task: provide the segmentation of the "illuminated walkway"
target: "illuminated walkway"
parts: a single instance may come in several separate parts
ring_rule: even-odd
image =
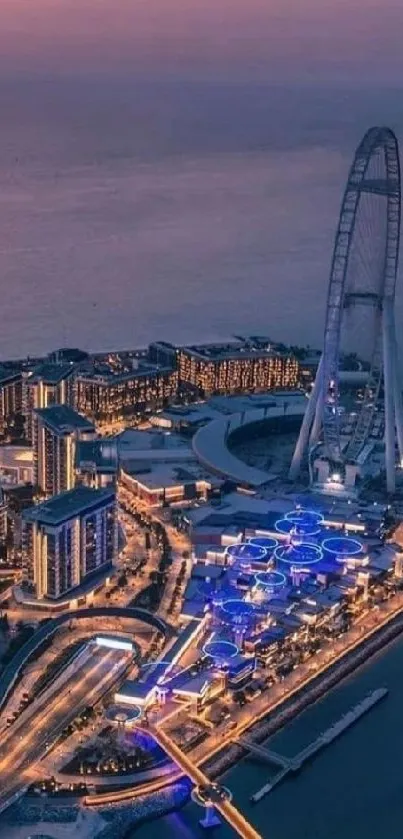
[[[180,766],[183,771],[193,782],[196,786],[203,787],[211,785],[211,781],[172,740],[162,729],[157,727],[152,729],[152,733],[154,737],[160,745],[176,764]],[[242,839],[262,839],[262,837],[248,822],[231,802],[227,801],[215,801],[214,806],[227,822]]]

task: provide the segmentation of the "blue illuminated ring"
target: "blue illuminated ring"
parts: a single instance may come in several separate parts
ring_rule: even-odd
[[[279,545],[278,540],[274,538],[265,536],[257,536],[251,537],[248,541],[248,543],[264,548],[267,552],[272,551]]]
[[[259,561],[263,561],[267,559],[267,551],[262,547],[249,542],[242,542],[231,545],[226,548],[225,554],[234,560],[240,562],[244,561],[248,562]]]
[[[323,557],[323,552],[321,548],[314,544],[308,543],[303,543],[299,546],[279,546],[275,551],[275,557],[280,561],[290,565],[303,567],[312,565],[318,563]],[[302,555],[305,550],[310,556],[310,558]]]
[[[240,599],[230,599],[222,603],[221,610],[224,614],[224,619],[232,620],[235,623],[246,623],[254,617],[257,613],[253,605]],[[237,604],[235,605],[231,606],[231,604]]]
[[[286,576],[282,572],[276,571],[269,571],[267,572],[260,572],[255,575],[255,580],[256,584],[264,588],[277,588],[281,587],[286,584],[287,580]]]
[[[289,512],[285,515],[285,519],[292,522],[297,525],[299,524],[303,526],[304,524],[316,526],[324,522],[324,516],[316,511],[312,510],[304,509],[300,509]]]
[[[324,540],[322,544],[323,549],[340,557],[346,558],[358,555],[363,550],[362,545],[359,541],[350,537],[346,537],[331,537]]]
[[[206,643],[202,649],[205,655],[215,659],[231,659],[238,655],[239,649],[235,643],[224,640],[220,640],[214,641]]]

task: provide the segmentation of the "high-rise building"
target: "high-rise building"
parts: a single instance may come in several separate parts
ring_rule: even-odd
[[[23,559],[25,574],[25,582],[38,599],[58,599],[100,572],[113,565],[116,559],[118,543],[118,532],[116,498],[113,490],[108,488],[97,490],[82,486],[58,495],[43,503],[22,511],[23,531]]]
[[[32,372],[24,373],[22,391],[23,410],[25,417],[25,435],[27,440],[32,443],[33,439],[33,410],[45,408],[52,405],[73,404],[73,381],[74,365],[69,363],[52,363],[46,362],[36,367]]]
[[[214,394],[249,393],[282,389],[295,389],[299,380],[299,362],[291,353],[278,351],[267,342],[265,346],[261,340],[256,345],[246,340],[233,343],[183,347],[178,350],[178,362],[179,382],[197,389],[202,396]]]
[[[11,421],[18,415],[22,413],[22,375],[21,371],[4,368],[0,368],[0,433],[5,434]]]
[[[104,423],[118,421],[128,417],[140,414],[149,409],[154,410],[164,406],[168,401],[176,396],[178,384],[178,372],[170,367],[159,367],[148,364],[126,372],[116,372],[103,365],[103,369],[99,367],[87,372],[80,372],[75,379],[75,407],[81,413],[97,422]]]
[[[33,417],[34,482],[42,493],[48,497],[73,488],[75,484],[75,470],[76,448],[78,441],[92,439],[95,434],[95,429],[91,422],[66,405],[53,405],[47,408],[33,410]]]

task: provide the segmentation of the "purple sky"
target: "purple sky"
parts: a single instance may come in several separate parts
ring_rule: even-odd
[[[142,344],[158,336],[180,340],[215,338],[241,332],[264,332],[284,340],[320,343],[332,242],[344,180],[354,148],[368,125],[385,121],[402,132],[403,6],[399,0],[154,0],[0,0],[0,275],[2,279],[2,320],[0,356],[42,352],[64,343],[96,348]]]

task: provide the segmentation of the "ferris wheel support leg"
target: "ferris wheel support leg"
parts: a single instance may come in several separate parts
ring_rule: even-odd
[[[317,371],[314,384],[305,412],[294,453],[288,477],[292,480],[296,479],[300,470],[303,457],[308,444],[309,435],[315,415],[322,386],[323,368],[323,356],[322,354]]]
[[[401,465],[403,462],[403,411],[402,388],[402,384],[400,374],[398,349],[396,337],[395,320],[393,315],[392,328],[393,326],[394,377],[394,398],[395,420],[396,432],[399,454],[399,459]]]
[[[323,419],[323,410],[324,404],[323,395],[324,397],[323,388],[323,376],[322,378],[317,399],[315,415],[312,426],[310,435],[309,444],[310,448],[316,445],[319,440]]]
[[[395,407],[394,388],[395,384],[394,361],[393,309],[389,301],[384,301],[383,314],[382,318],[383,338],[384,380],[385,427],[385,452],[386,474],[387,492],[392,495],[395,490],[395,418],[394,411]]]

